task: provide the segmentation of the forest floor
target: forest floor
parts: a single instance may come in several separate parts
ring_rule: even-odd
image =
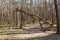
[[[39,24],[33,24],[35,25],[31,24],[30,23],[30,27],[23,27],[23,29],[4,29],[6,30],[0,29],[1,30],[0,33],[0,40],[60,40],[60,36],[54,33],[57,33],[53,31],[48,31],[42,32],[40,29]],[[28,24],[27,26],[29,26]]]

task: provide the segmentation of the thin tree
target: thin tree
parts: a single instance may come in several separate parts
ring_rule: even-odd
[[[23,25],[22,20],[23,22],[22,17],[22,11],[21,13],[20,17],[21,15],[21,20],[20,29],[22,29],[22,23]],[[19,1],[21,2],[21,11],[23,8],[23,0]]]

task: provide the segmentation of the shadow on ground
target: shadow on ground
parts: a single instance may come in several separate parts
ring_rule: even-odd
[[[54,34],[52,34],[47,36],[41,37],[32,38],[22,39],[18,38],[12,39],[4,39],[7,40],[60,40],[60,35]]]
[[[60,40],[60,35],[53,34],[48,36],[43,37],[39,37],[33,38],[25,39],[28,40]]]

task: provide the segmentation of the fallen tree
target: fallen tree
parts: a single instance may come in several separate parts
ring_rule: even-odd
[[[41,29],[45,30],[49,30],[52,26],[53,28],[53,24],[47,21],[43,18],[37,15],[27,12],[23,10],[21,10],[17,8],[16,9],[15,11],[18,11],[24,13],[24,14],[33,18],[36,17],[40,20],[38,21],[43,21],[45,23],[49,24],[50,26],[45,28],[42,26],[43,24],[39,23],[41,24],[40,27],[41,25]]]
[[[19,10],[17,7],[16,10],[17,11],[24,13],[24,14],[29,16],[32,17],[36,17],[40,19],[39,21],[42,21],[50,25],[51,25],[53,24],[47,21],[43,18],[37,15],[30,13],[25,12],[27,11]]]

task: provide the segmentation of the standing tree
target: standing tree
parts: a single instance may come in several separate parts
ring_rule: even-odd
[[[55,10],[56,14],[57,26],[57,34],[60,34],[60,23],[58,11],[57,7],[58,9],[57,4],[57,0],[54,0]]]

